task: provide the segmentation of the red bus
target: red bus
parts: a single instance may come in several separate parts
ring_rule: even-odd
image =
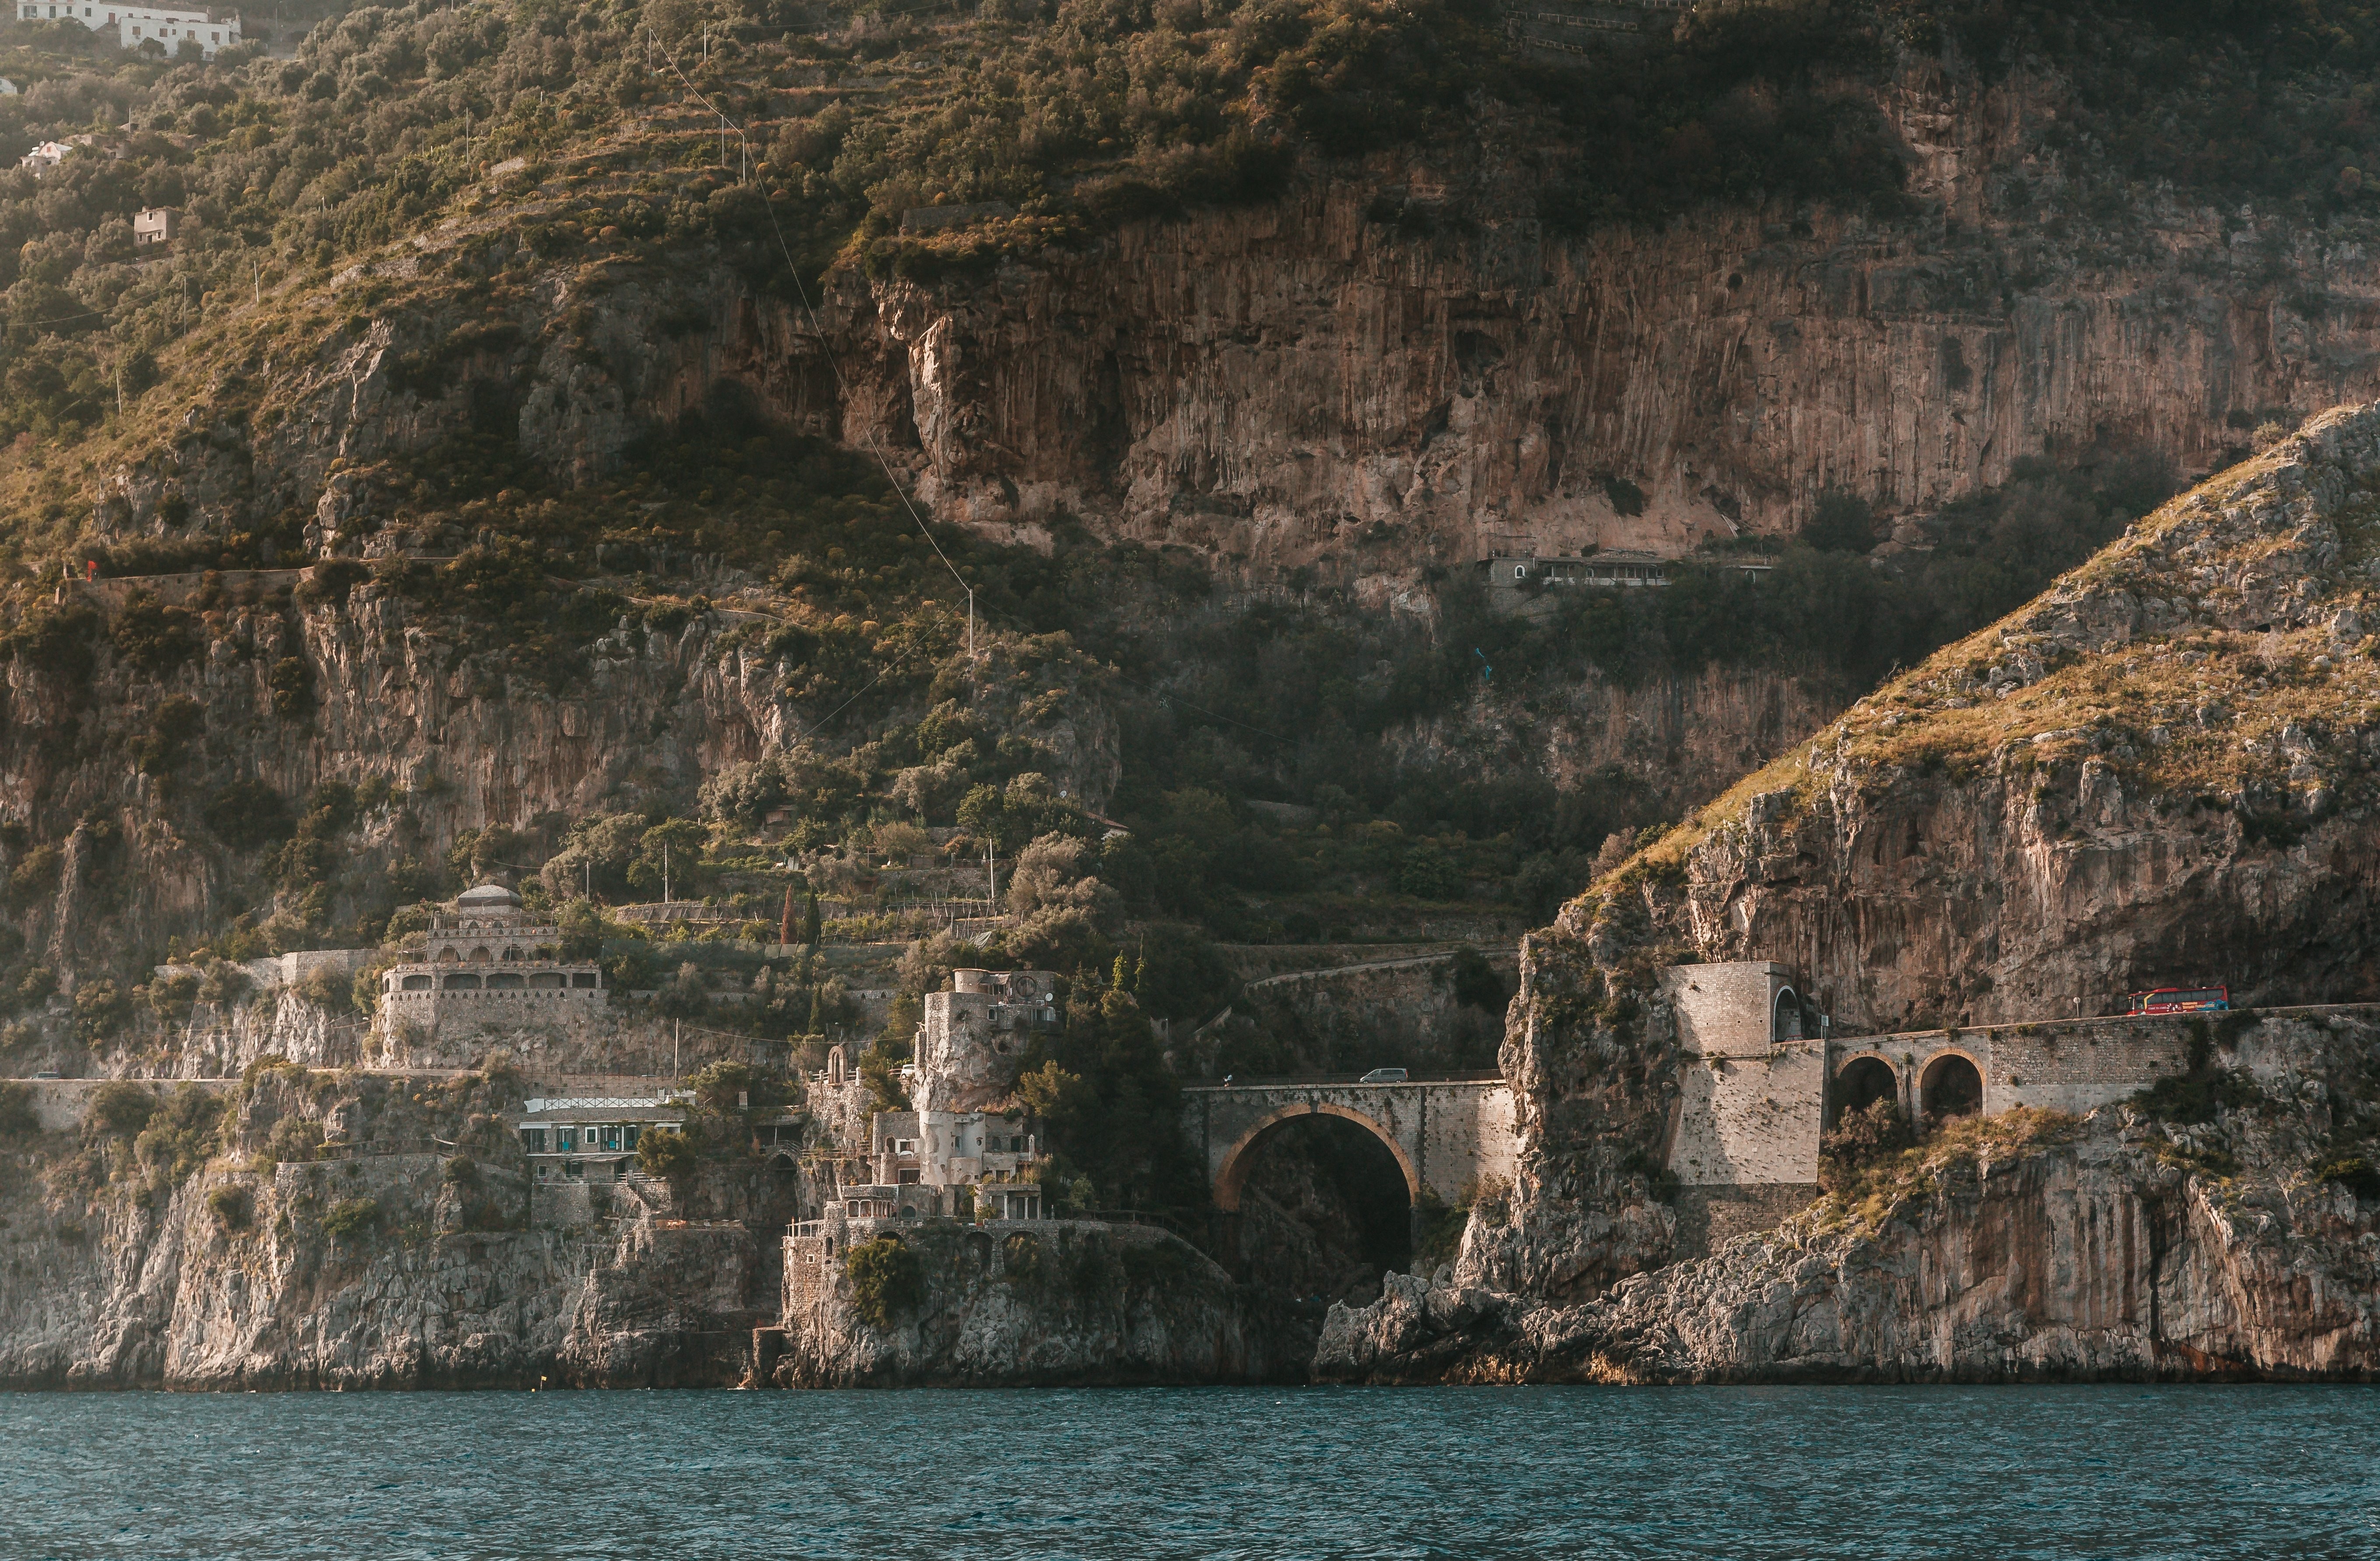
[[[2197,988],[2164,988],[2129,994],[2127,1014],[2138,1016],[2212,1011],[2228,1011],[2230,1007],[2227,986]]]

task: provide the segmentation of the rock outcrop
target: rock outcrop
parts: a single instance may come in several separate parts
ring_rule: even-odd
[[[2380,1175],[2341,1147],[2367,1147],[2380,1121],[2380,1017],[2364,1010],[2321,1018],[2277,1018],[2241,1030],[2208,1076],[2206,1121],[2173,1121],[2178,1091],[2142,1108],[2107,1107],[2082,1121],[2028,1109],[1956,1125],[1905,1155],[1844,1177],[1837,1190],[1770,1233],[1738,1238],[1711,1257],[1635,1274],[1591,1300],[1565,1305],[1500,1291],[1394,1275],[1370,1306],[1332,1308],[1317,1359],[1318,1375],[1349,1381],[1970,1381],[2127,1379],[2370,1379],[2380,1376]]]
[[[770,1380],[782,1386],[1024,1386],[1246,1382],[1300,1377],[1304,1360],[1277,1355],[1255,1300],[1207,1256],[1172,1234],[1144,1226],[1040,1221],[971,1226],[945,1220],[854,1223],[832,1218],[820,1233],[788,1238],[783,1351]],[[879,1260],[872,1288],[856,1284],[852,1266]]]
[[[2369,756],[2380,748],[2380,671],[2367,630],[2380,487],[2380,407],[2330,412],[2265,455],[2175,500],[2031,605],[1869,696],[1803,750],[1747,780],[1580,899],[1527,945],[1503,1055],[1527,1136],[1516,1188],[1476,1209],[1448,1289],[1396,1286],[1376,1309],[1333,1321],[1324,1364],[1342,1375],[1513,1371],[1681,1377],[2215,1372],[2351,1374],[2371,1370],[2370,1212],[2318,1166],[2368,1162],[2372,1038],[2362,1020],[2314,1038],[2251,1031],[2236,1062],[2258,1081],[2205,1127],[2222,1141],[2180,1152],[2106,1111],[2071,1144],[2034,1143],[1907,1199],[1857,1235],[1816,1212],[1703,1262],[1673,1267],[1678,1217],[1658,1174],[1676,1087],[1668,1018],[1653,973],[1676,959],[1774,958],[1801,972],[1838,1034],[2103,1010],[2130,987],[2226,980],[2240,1002],[2342,1002],[2380,994],[2363,937],[2380,825]],[[2323,1104],[2292,1135],[2278,1129],[2309,1089]]]
[[[721,1166],[676,1192],[661,1183],[531,1188],[511,1133],[493,1113],[508,1099],[504,1078],[413,1079],[317,1073],[267,1067],[232,1092],[227,1116],[208,1104],[225,1098],[187,1085],[147,1118],[18,1140],[0,1164],[9,1201],[9,1261],[0,1266],[0,1383],[9,1386],[229,1388],[734,1384],[750,1372],[752,1329],[777,1315],[775,1243],[754,1234],[783,1227],[784,1190],[758,1170]],[[322,1158],[326,1126],[339,1141]]]

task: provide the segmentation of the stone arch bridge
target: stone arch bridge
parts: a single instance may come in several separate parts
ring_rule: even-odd
[[[1449,1205],[1460,1203],[1475,1182],[1512,1177],[1517,1151],[1512,1094],[1500,1074],[1422,1078],[1396,1083],[1364,1083],[1354,1078],[1262,1079],[1184,1089],[1184,1125],[1191,1142],[1201,1147],[1216,1205],[1225,1214],[1237,1213],[1255,1152],[1268,1138],[1311,1116],[1334,1116],[1358,1124],[1388,1147],[1403,1174],[1409,1199],[1418,1206],[1426,1191]]]

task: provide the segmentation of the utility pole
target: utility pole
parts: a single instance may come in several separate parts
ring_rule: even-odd
[[[664,847],[664,906],[672,900],[670,871],[670,848],[666,841]]]

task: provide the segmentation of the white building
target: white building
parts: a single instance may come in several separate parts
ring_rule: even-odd
[[[18,16],[21,20],[76,20],[94,30],[116,31],[120,47],[132,50],[147,40],[155,39],[170,55],[183,42],[196,43],[206,57],[241,42],[241,24],[237,12],[186,7],[74,3],[60,4],[48,0],[18,0]]]
[[[623,1181],[637,1176],[636,1156],[641,1137],[650,1132],[683,1132],[691,1091],[665,1091],[645,1097],[542,1097],[528,1099],[513,1121],[536,1181]]]
[[[405,1020],[434,1029],[443,1018],[511,1024],[528,1019],[559,1019],[578,1012],[601,1010],[607,1003],[599,965],[591,960],[570,961],[559,958],[560,928],[534,921],[523,911],[519,896],[500,884],[482,884],[459,895],[453,914],[435,917],[419,951],[382,974],[381,1012],[385,1018]]]
[[[54,140],[42,142],[20,158],[20,166],[32,172],[37,178],[58,165],[73,149],[69,144]]]
[[[132,222],[136,249],[169,244],[178,236],[180,214],[175,208],[144,208],[137,213]]]

